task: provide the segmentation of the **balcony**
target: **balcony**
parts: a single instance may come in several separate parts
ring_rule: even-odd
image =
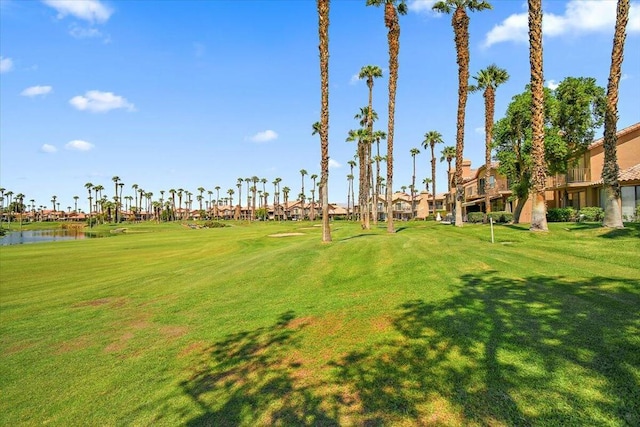
[[[567,170],[567,174],[557,174],[554,176],[547,178],[547,187],[553,188],[556,187],[562,187],[570,185],[569,184],[591,182],[591,173],[590,168],[572,168]]]
[[[468,187],[465,190],[465,197],[467,200],[477,198],[484,197],[485,193],[484,185],[481,182],[478,186]],[[488,190],[488,196],[495,196],[500,194],[500,192],[509,191],[509,188],[506,181],[498,181],[493,184]]]

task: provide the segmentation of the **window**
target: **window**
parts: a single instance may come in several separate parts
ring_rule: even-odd
[[[627,221],[633,219],[635,216],[635,208],[640,205],[640,186],[625,186],[621,187],[622,213],[623,220]]]

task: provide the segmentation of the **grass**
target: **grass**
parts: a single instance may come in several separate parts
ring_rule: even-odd
[[[459,228],[431,223],[398,223],[399,232],[389,236],[382,227],[363,233],[356,224],[335,222],[332,244],[320,244],[320,228],[308,223],[254,223],[215,229],[191,229],[175,224],[126,225],[127,232],[107,238],[0,247],[0,425],[274,425],[443,425],[448,426],[577,425],[619,426],[640,424],[640,227],[631,224],[625,230],[608,230],[589,224],[550,224],[550,234],[529,233],[524,226],[496,226],[496,244],[490,244],[489,226],[475,225]],[[268,235],[294,232],[304,235],[276,238]]]

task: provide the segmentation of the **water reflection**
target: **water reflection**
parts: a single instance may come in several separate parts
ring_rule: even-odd
[[[85,234],[84,232],[76,230],[57,229],[55,230],[36,230],[24,231],[10,232],[0,238],[0,246],[45,242],[69,240],[78,240],[88,238],[98,237],[98,235],[92,234]]]

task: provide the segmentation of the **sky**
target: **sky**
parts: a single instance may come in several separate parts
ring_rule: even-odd
[[[132,195],[134,183],[158,200],[161,190],[182,189],[198,194],[197,187],[213,191],[219,185],[221,198],[236,187],[237,179],[255,176],[268,179],[267,193],[273,194],[272,181],[278,177],[291,189],[289,199],[295,199],[301,188],[301,169],[306,170],[305,187],[309,197],[310,174],[320,175],[320,141],[310,133],[320,114],[320,83],[316,2],[311,0],[202,0],[196,1],[0,0],[0,186],[50,209],[54,194],[63,210],[74,206],[73,196],[80,196],[78,208],[87,211],[86,182],[104,186],[106,196],[113,197],[112,177],[118,176],[124,184],[123,196]],[[436,148],[438,160],[444,145],[455,145],[457,96],[457,68],[450,16],[433,13],[431,0],[408,0],[409,14],[400,17],[401,31],[394,145],[394,191],[411,184],[412,167],[411,148],[421,149],[416,161],[417,187],[431,174],[429,152],[421,147],[425,132],[437,130],[446,142]],[[368,88],[356,75],[364,65],[379,65],[384,75],[374,83],[373,104],[380,118],[374,127],[387,131],[388,48],[382,8],[365,7],[365,0],[333,0],[330,9],[329,50],[330,158],[329,201],[346,203],[348,164],[355,154],[355,143],[345,141],[349,130],[359,127],[354,115],[368,102]],[[546,85],[552,88],[565,77],[594,77],[606,89],[610,65],[616,2],[612,0],[560,1],[543,1],[544,73]],[[530,79],[529,68],[526,1],[492,1],[493,10],[470,14],[470,75],[493,63],[507,70],[511,79],[497,89],[495,121],[503,116],[512,97],[522,92]],[[619,100],[619,130],[640,120],[640,2],[632,0]],[[468,95],[464,156],[476,167],[484,162],[484,100],[481,93]],[[437,163],[436,192],[446,192],[446,162]]]

